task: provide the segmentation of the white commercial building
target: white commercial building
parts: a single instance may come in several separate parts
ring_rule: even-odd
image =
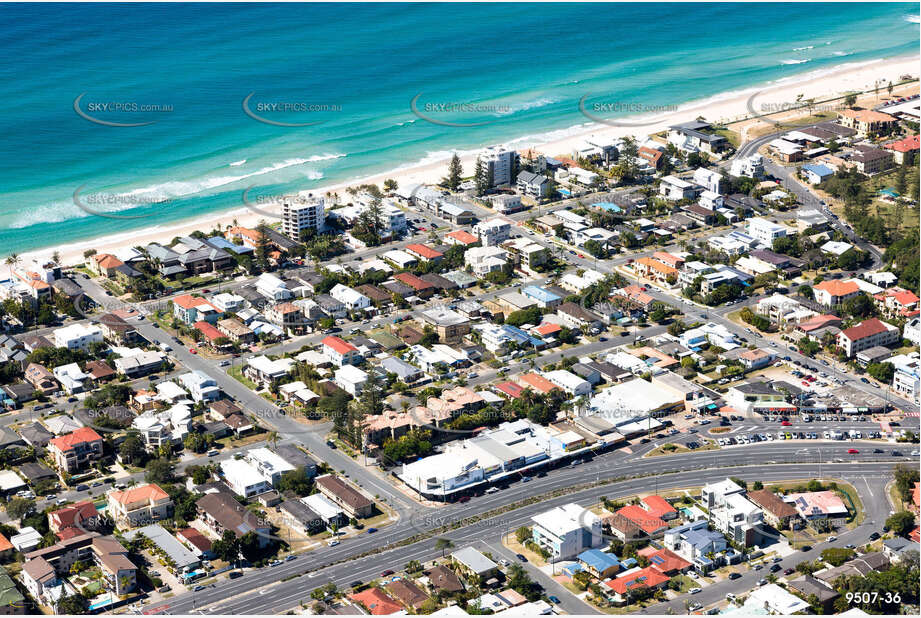
[[[787,228],[763,218],[756,217],[748,220],[748,235],[760,243],[769,247],[773,246],[773,241],[778,238],[787,236]]]
[[[103,342],[103,335],[101,330],[98,326],[90,324],[82,324],[78,323],[65,327],[60,328],[53,331],[54,335],[55,346],[61,348],[66,348],[72,350],[88,351],[91,343],[99,342]]]

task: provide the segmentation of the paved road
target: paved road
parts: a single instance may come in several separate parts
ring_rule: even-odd
[[[332,581],[342,589],[355,580],[370,581],[385,569],[399,569],[412,558],[424,563],[439,557],[442,553],[434,548],[434,537],[390,549],[352,561],[329,564],[385,544],[380,540],[366,536],[327,551],[311,553],[277,567],[253,571],[236,580],[228,580],[194,594],[181,595],[147,611],[178,614],[205,608],[206,613],[239,614],[284,612],[308,597],[312,589]],[[568,502],[587,504],[595,502],[602,496],[617,499],[650,489],[650,478],[644,477],[589,488],[577,492],[540,501],[482,521],[472,522],[439,536],[453,540],[457,548],[488,538],[496,539],[529,522],[532,515]],[[815,463],[778,465],[760,464],[713,469],[704,468],[659,474],[657,488],[662,491],[716,481],[730,475],[765,482],[815,477]],[[824,473],[825,477],[872,478],[872,486],[882,486],[882,476],[888,476],[892,463],[863,461],[851,463],[828,463]],[[591,480],[590,463],[561,475],[538,480],[542,492]],[[496,502],[496,506],[535,494],[534,486],[519,484],[494,496],[481,498],[471,503],[483,506]],[[870,534],[873,528],[868,524],[859,529],[860,533],[844,535],[835,545],[843,545]],[[886,499],[879,491],[872,495],[858,484],[857,489],[866,504]],[[625,461],[632,475],[656,468],[655,463],[641,465],[635,461]],[[450,515],[439,512],[439,516],[461,522],[469,515],[468,506]],[[607,478],[618,474],[619,469],[599,465],[598,475]],[[707,454],[695,458],[698,464],[707,465]],[[306,576],[280,581],[284,578],[305,572]],[[682,456],[689,460],[694,456]]]

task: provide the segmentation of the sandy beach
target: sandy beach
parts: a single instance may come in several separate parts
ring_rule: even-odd
[[[676,111],[652,116],[618,119],[624,122],[643,123],[640,127],[613,126],[586,122],[578,131],[556,131],[567,136],[554,139],[554,132],[507,142],[519,151],[531,149],[550,155],[567,155],[588,135],[621,136],[632,135],[639,138],[664,130],[667,126],[702,116],[713,123],[739,120],[751,115],[750,106],[757,112],[796,104],[798,100],[815,99],[819,101],[849,92],[871,90],[878,84],[879,94],[867,94],[859,100],[863,105],[872,105],[887,98],[886,83],[897,83],[903,75],[918,76],[919,57],[884,59],[861,63],[843,64],[836,68],[811,73],[805,72],[797,76],[751,88],[681,105]],[[128,233],[98,238],[58,247],[52,247],[23,254],[22,258],[48,259],[56,249],[66,265],[83,263],[83,253],[89,249],[104,252],[156,242],[168,242],[174,237],[198,230],[207,231],[236,223],[245,226],[253,226],[266,216],[241,207],[192,220],[152,226]],[[381,184],[386,178],[393,178],[401,185],[437,182],[446,174],[446,159],[415,166],[405,161],[394,161],[393,171],[311,190],[313,194],[340,193],[346,187],[367,183]],[[755,120],[736,125],[745,139],[747,132],[756,126],[765,126],[763,122]],[[465,174],[472,173],[475,154],[462,157]],[[894,91],[895,95],[919,90],[916,82]],[[260,210],[277,211],[275,206],[259,204]]]

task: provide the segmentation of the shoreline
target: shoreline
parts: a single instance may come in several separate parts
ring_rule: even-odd
[[[898,82],[901,75],[918,76],[918,55],[844,63],[833,67],[807,71],[788,77],[679,104],[676,110],[660,114],[637,114],[615,119],[626,124],[643,122],[638,126],[613,126],[590,121],[536,135],[527,135],[501,142],[520,151],[532,149],[549,156],[567,154],[587,136],[623,137],[627,135],[644,136],[662,131],[670,125],[702,116],[713,123],[746,121],[754,125],[764,125],[763,121],[752,118],[748,107],[754,95],[758,95],[758,106],[793,104],[798,98],[823,100],[852,91],[870,90],[878,82],[880,100],[888,95],[884,84]],[[21,254],[22,259],[48,260],[56,250],[65,266],[83,264],[83,252],[92,248],[101,253],[157,242],[167,242],[176,236],[186,235],[197,230],[211,230],[216,227],[225,228],[235,220],[239,226],[251,227],[267,217],[241,205],[204,216],[171,222],[67,244],[26,251]],[[379,184],[391,177],[401,185],[438,182],[452,153],[446,150],[443,157],[432,158],[431,152],[421,160],[395,167],[387,171],[300,192],[323,195],[361,184]],[[463,152],[461,160],[466,175],[471,172],[476,155],[481,149]],[[260,209],[275,212],[280,204],[259,204]],[[737,127],[743,136],[750,126]]]

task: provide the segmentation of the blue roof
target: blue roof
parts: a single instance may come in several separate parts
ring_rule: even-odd
[[[603,572],[612,567],[616,566],[620,567],[620,561],[616,556],[601,551],[597,549],[589,549],[579,554],[577,559],[599,572]]]
[[[235,243],[230,242],[224,238],[219,236],[215,236],[207,239],[208,244],[214,247],[230,251],[239,254],[250,253],[254,252],[252,248],[234,244]]]
[[[522,294],[542,302],[551,302],[562,299],[561,297],[547,290],[537,286],[528,286],[521,290]]]
[[[830,176],[834,174],[834,171],[827,167],[823,165],[805,164],[807,165],[803,165],[803,170],[812,172],[822,177],[826,176]]]

